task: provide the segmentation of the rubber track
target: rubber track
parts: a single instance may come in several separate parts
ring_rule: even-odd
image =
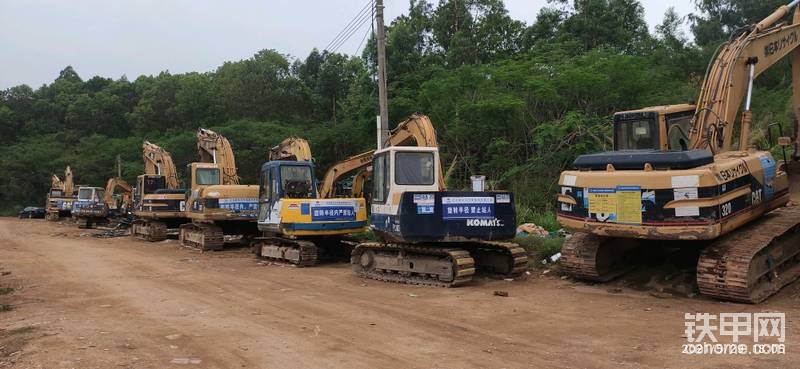
[[[798,255],[800,243],[788,244],[785,238],[795,232],[800,232],[800,207],[795,206],[775,210],[762,218],[714,242],[703,250],[697,266],[697,282],[701,293],[717,298],[750,303],[758,303],[775,293],[782,287],[797,279],[800,274],[800,261]],[[788,252],[771,253],[781,258],[766,274],[758,277],[754,284],[750,277],[753,259],[758,257],[759,253],[770,247],[774,249],[784,246],[783,250]]]
[[[422,246],[386,243],[369,242],[359,244],[352,252],[351,260],[354,270],[360,277],[389,282],[438,287],[455,287],[470,282],[475,272],[475,266],[474,261],[467,251],[459,248],[428,247]],[[426,255],[447,256],[452,260],[455,277],[453,281],[447,282],[432,278],[428,275],[410,274],[403,274],[391,272],[380,272],[372,270],[365,270],[359,265],[360,256],[366,248],[376,251],[383,251],[396,252],[403,251]]]
[[[509,273],[497,273],[503,277],[513,277],[521,275],[528,270],[528,254],[526,250],[517,244],[506,242],[483,241],[477,244],[479,249],[495,253],[508,254],[514,262]],[[481,266],[477,265],[477,270],[482,270]]]
[[[265,244],[271,242],[279,243],[282,246],[288,246],[300,249],[300,262],[281,258],[266,257],[260,255],[260,247],[257,256],[263,259],[291,264],[300,267],[308,267],[316,265],[318,261],[318,248],[313,242],[304,240],[293,240],[276,237],[258,238],[257,240]]]
[[[602,281],[604,276],[601,276],[597,269],[596,258],[597,252],[602,242],[602,237],[588,233],[580,232],[576,232],[569,239],[565,241],[562,247],[560,265],[562,271],[576,278],[585,280],[598,281]]]
[[[209,224],[185,224],[181,226],[181,232],[185,229],[190,232],[202,232],[204,241],[202,244],[184,239],[181,235],[180,241],[183,246],[197,249],[202,251],[215,250],[222,250],[224,247],[224,235],[222,230],[217,226]]]
[[[165,223],[138,219],[132,225],[132,232],[135,237],[151,242],[155,242],[165,240],[167,237],[167,228]]]

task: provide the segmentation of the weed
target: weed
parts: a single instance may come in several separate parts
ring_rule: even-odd
[[[548,237],[529,236],[525,237],[518,237],[513,241],[518,244],[528,252],[531,267],[540,266],[540,261],[557,253],[560,251],[565,239],[562,237]]]

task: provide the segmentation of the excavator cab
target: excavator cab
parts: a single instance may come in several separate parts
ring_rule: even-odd
[[[690,138],[690,132],[695,111],[695,106],[687,104],[660,106],[616,113],[613,118],[614,136],[614,147],[615,151],[638,150],[685,151],[689,149]]]
[[[316,198],[317,190],[317,182],[315,178],[313,164],[309,162],[291,161],[277,160],[279,161],[270,161],[264,164],[261,171],[259,193],[259,221],[266,221],[275,213],[269,210],[274,209],[276,204],[280,203],[282,199],[311,199]]]
[[[191,189],[194,190],[202,186],[220,185],[222,182],[222,172],[217,164],[209,163],[192,163],[188,165],[189,173],[189,178],[191,178]]]

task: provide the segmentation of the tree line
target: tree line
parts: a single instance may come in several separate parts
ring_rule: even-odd
[[[708,62],[717,46],[747,25],[755,23],[785,2],[772,0],[694,0],[696,10],[687,17],[680,17],[670,8],[652,33],[646,24],[642,5],[637,0],[550,0],[531,25],[511,18],[501,0],[410,0],[408,12],[387,26],[387,55],[390,122],[398,122],[415,111],[429,115],[438,133],[444,166],[452,169],[447,183],[450,188],[468,187],[470,174],[485,174],[491,187],[515,191],[522,219],[530,220],[552,212],[558,174],[578,155],[610,148],[610,115],[616,111],[655,105],[690,102],[695,98]],[[165,71],[156,75],[114,79],[97,76],[85,79],[67,65],[53,82],[34,88],[24,84],[0,91],[0,206],[5,213],[27,205],[43,204],[51,173],[59,174],[70,164],[77,183],[99,186],[116,173],[116,156],[121,156],[123,177],[131,183],[142,170],[141,143],[145,138],[171,151],[179,168],[196,159],[194,132],[200,127],[217,130],[232,141],[243,183],[256,183],[259,165],[266,160],[267,149],[292,134],[309,140],[320,172],[336,161],[373,147],[377,109],[375,38],[369,39],[361,56],[313,50],[304,58],[294,58],[269,48],[245,60],[226,62],[213,71],[176,74]],[[791,80],[789,64],[785,62],[759,78],[754,99],[756,133],[770,122],[791,123],[789,101]]]

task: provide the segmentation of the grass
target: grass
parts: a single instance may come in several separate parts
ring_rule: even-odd
[[[364,232],[350,235],[349,237],[350,237],[362,242],[367,241],[377,241],[378,239],[374,232],[370,229],[368,229]]]
[[[15,290],[11,287],[0,287],[0,296],[2,295],[6,295],[11,293]]]
[[[531,267],[534,268],[543,265],[539,262],[544,259],[549,257],[559,252],[565,240],[563,237],[548,237],[529,236],[525,237],[518,237],[513,240],[528,252]]]
[[[517,220],[519,224],[532,223],[542,227],[548,231],[552,232],[557,231],[562,228],[557,221],[555,212],[549,210],[541,211],[537,211],[522,205],[517,205]]]

